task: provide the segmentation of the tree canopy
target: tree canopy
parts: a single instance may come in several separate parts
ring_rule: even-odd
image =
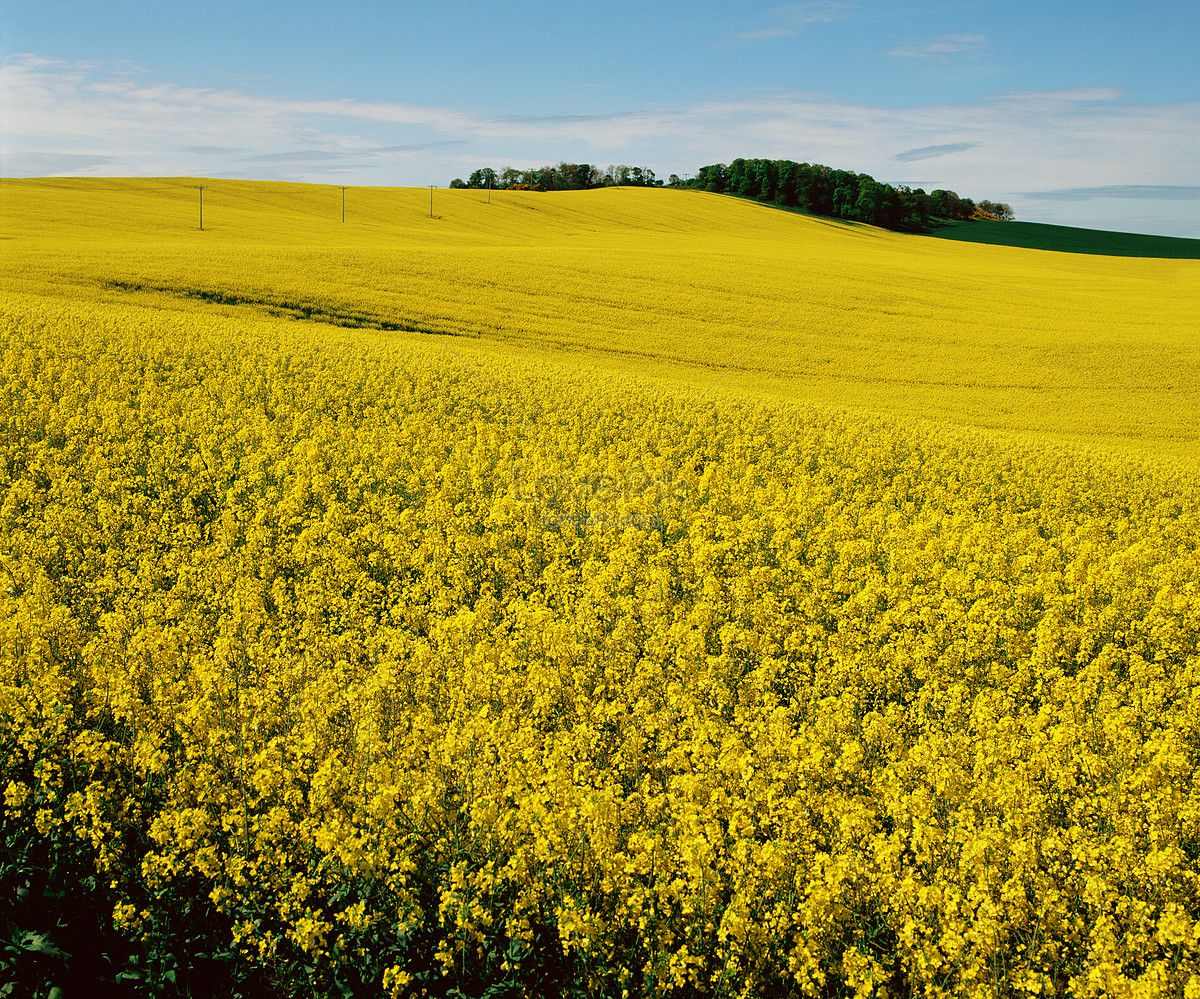
[[[549,191],[558,190],[582,190],[615,186],[633,186],[656,187],[663,186],[663,182],[656,178],[654,171],[645,166],[611,165],[605,168],[589,163],[562,163],[556,165],[520,170],[508,166],[497,172],[492,166],[474,170],[466,180],[457,177],[449,183],[452,188],[497,189]]]
[[[683,180],[671,173],[667,186],[729,194],[812,214],[863,222],[893,230],[922,231],[941,222],[973,220],[1012,220],[1013,212],[1007,204],[986,200],[974,201],[949,190],[926,190],[879,182],[869,175],[822,165],[783,160],[737,158],[728,164],[720,163],[702,166],[695,177]],[[590,163],[563,163],[553,166],[524,169],[483,167],[472,172],[466,180],[454,178],[451,188],[552,191],[557,190],[582,190],[614,186],[660,187],[665,185],[648,166],[611,165],[604,169]]]
[[[719,163],[701,167],[695,178],[683,181],[674,178],[676,186],[734,195],[813,214],[864,222],[890,229],[920,231],[939,221],[978,219],[1012,220],[1013,212],[1007,204],[985,200],[977,203],[952,191],[938,189],[928,192],[920,188],[883,183],[866,174],[837,169],[819,164],[799,163],[789,160],[749,159],[737,158],[727,165]]]

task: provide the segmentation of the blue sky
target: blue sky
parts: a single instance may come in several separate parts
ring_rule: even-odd
[[[333,3],[94,3],[42,0],[9,6],[0,25],[0,172],[9,176],[36,174],[240,176],[346,183],[442,184],[480,164],[525,165],[562,160],[648,164],[663,176],[739,155],[787,157],[866,171],[880,178],[1011,201],[1021,218],[1200,236],[1200,2],[939,2],[935,0],[810,0],[792,3],[605,3],[542,5],[389,3],[342,8]]]

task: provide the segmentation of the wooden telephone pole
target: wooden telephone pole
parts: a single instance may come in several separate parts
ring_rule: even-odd
[[[345,222],[345,193],[348,187],[344,186],[340,186],[341,194],[341,220],[344,225]]]
[[[197,185],[197,189],[199,193],[199,230],[204,232],[203,217],[203,192],[205,189],[205,185]]]

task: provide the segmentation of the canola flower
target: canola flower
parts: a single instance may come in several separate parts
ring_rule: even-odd
[[[8,857],[45,858],[97,879],[115,931],[158,962],[143,972],[151,991],[203,987],[219,959],[227,984],[294,994],[480,994],[490,985],[552,995],[575,986],[595,995],[1198,995],[1200,802],[1194,779],[1200,734],[1200,492],[1188,464],[1103,456],[1085,447],[789,402],[731,381],[717,389],[458,338],[299,323],[242,306],[107,290],[73,302],[45,274],[9,288],[0,306],[0,827]]]

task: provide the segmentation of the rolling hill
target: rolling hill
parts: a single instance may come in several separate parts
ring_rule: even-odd
[[[168,180],[6,180],[2,185],[6,289],[157,307],[207,306],[386,329],[453,334],[456,349],[497,348],[576,365],[584,363],[810,403],[1093,444],[1108,449],[1185,458],[1195,453],[1200,424],[1200,347],[1194,334],[1194,305],[1200,298],[1200,265],[1193,261],[1086,256],[956,242],[798,216],[714,195],[666,190],[620,189],[554,194],[503,192],[434,191],[432,219],[428,189],[350,189],[344,226],[336,187],[206,180],[204,233],[197,230],[195,180]]]

